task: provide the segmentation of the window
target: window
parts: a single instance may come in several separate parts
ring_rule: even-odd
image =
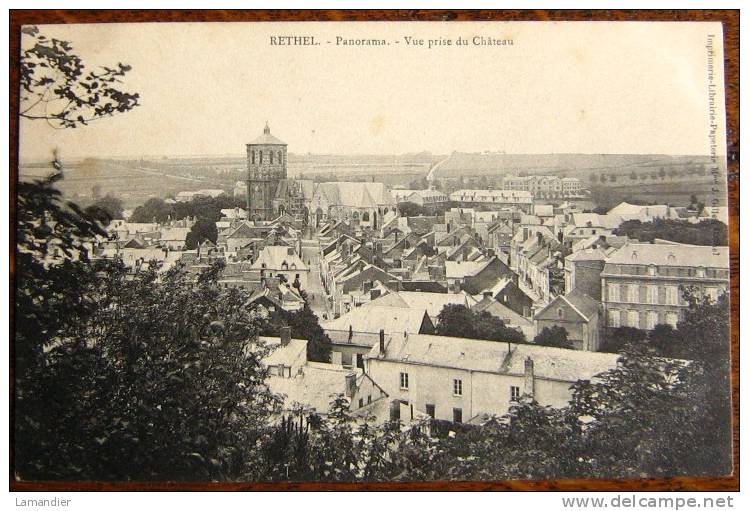
[[[628,289],[628,294],[627,301],[630,303],[636,303],[639,301],[637,300],[638,286],[636,285],[630,285],[626,288]]]
[[[657,312],[653,311],[648,311],[647,316],[647,329],[651,330],[654,329],[657,322],[657,318],[658,318]]]
[[[678,288],[675,286],[666,286],[666,304],[671,305],[678,305]]]
[[[435,405],[433,404],[425,404],[427,416],[428,415],[434,419],[435,417]]]
[[[657,286],[653,285],[648,285],[647,288],[647,298],[646,302],[650,304],[657,304],[658,302],[658,290]]]
[[[401,372],[400,375],[400,389],[404,390],[408,390],[409,386],[409,377],[408,373]]]
[[[262,164],[263,162],[263,153],[261,149],[259,152],[259,163]]]
[[[618,284],[610,283],[608,286],[608,297],[609,301],[615,302],[619,301],[619,286]]]
[[[368,395],[367,398],[367,404],[371,404],[372,400],[372,396],[370,395]]]
[[[627,326],[629,326],[635,328],[639,328],[639,315],[638,311],[634,310],[630,310],[629,312],[628,310],[628,317]]]
[[[672,327],[676,328],[678,321],[678,313],[674,312],[667,312],[665,316],[665,320],[667,324],[671,325]]]
[[[608,310],[608,326],[616,328],[620,327],[620,311],[615,309]]]
[[[278,164],[282,164],[283,163],[282,152],[280,151],[278,151]]]
[[[453,382],[453,394],[456,396],[462,396],[462,380],[460,379],[454,379]]]
[[[520,397],[520,388],[517,386],[511,386],[510,389],[510,401],[519,401]]]
[[[713,302],[717,302],[718,298],[718,288],[706,288],[705,291],[705,295]]]
[[[255,164],[256,151],[253,150],[251,153],[251,163],[254,164]]]
[[[453,422],[456,423],[461,423],[462,421],[462,409],[460,408],[453,408]]]
[[[364,402],[363,398],[360,398],[359,401],[359,408],[362,408],[364,406]]]
[[[270,165],[274,163],[274,155],[273,151],[270,151],[269,158]]]

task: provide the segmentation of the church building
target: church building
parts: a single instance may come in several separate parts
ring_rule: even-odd
[[[247,145],[247,204],[250,220],[270,221],[285,213],[290,215],[302,224],[307,225],[309,206],[314,190],[314,183],[310,180],[287,179],[287,144],[271,134],[269,126],[266,124],[263,134]]]
[[[263,134],[246,145],[247,151],[248,172],[247,177],[247,207],[250,220],[270,220],[274,217],[273,204],[280,182],[287,179],[287,144],[271,134],[267,122]]]

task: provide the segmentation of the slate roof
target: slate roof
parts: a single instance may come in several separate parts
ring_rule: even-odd
[[[607,212],[608,215],[640,216],[652,218],[665,218],[669,216],[669,205],[640,205],[630,204],[626,202],[622,202]]]
[[[466,370],[479,371],[520,376],[524,374],[524,361],[529,357],[534,361],[535,377],[573,383],[580,379],[590,379],[597,374],[616,368],[619,355],[614,354],[557,348],[528,344],[516,344],[451,337],[417,334],[405,336],[394,335],[386,342],[385,359],[395,361],[438,366]],[[369,358],[383,358],[378,355],[378,346],[374,345],[369,354]]]
[[[380,297],[371,302],[371,305],[407,308],[421,310],[425,310],[430,317],[435,318],[441,311],[445,305],[452,304],[463,305],[470,308],[477,303],[476,299],[464,292],[456,293],[442,293],[398,291]]]
[[[268,126],[266,125],[265,129],[263,134],[258,137],[247,144],[248,145],[281,145],[286,146],[287,144],[271,134]]]
[[[653,264],[659,266],[704,267],[729,269],[728,247],[717,247],[673,244],[642,244],[632,243],[624,246],[612,254],[607,261],[607,264],[629,264],[646,265]]]
[[[285,408],[291,408],[295,402],[315,409],[318,413],[325,414],[329,411],[329,406],[334,394],[345,394],[345,379],[347,374],[357,373],[357,384],[365,376],[360,369],[349,369],[336,365],[311,362],[307,362],[302,368],[301,374],[295,375],[291,378],[274,375],[269,376],[266,381],[273,392],[285,396],[284,403]]]
[[[375,300],[359,307],[355,307],[349,312],[334,320],[319,322],[325,330],[349,330],[349,328],[355,332],[364,332],[377,333],[382,329],[387,333],[419,333],[426,312],[426,308],[410,308],[399,306],[383,306],[377,305]]]
[[[622,218],[618,215],[609,213],[605,215],[601,215],[593,213],[573,213],[571,225],[579,227],[587,227],[589,222],[592,227],[601,227],[609,229],[616,229],[622,222]]]
[[[379,205],[395,205],[393,198],[383,183],[374,182],[328,182],[319,184],[315,193],[324,195],[330,205],[357,208],[375,208]]]
[[[270,337],[262,336],[258,339],[263,342],[266,346],[272,350],[261,362],[266,366],[276,366],[283,364],[288,367],[291,367],[301,359],[306,361],[307,340],[292,338],[286,346],[281,346],[279,337]]]
[[[465,261],[461,262],[453,261],[446,261],[445,266],[446,278],[451,279],[460,279],[465,277],[474,275],[484,268],[488,261]]]
[[[161,234],[160,239],[163,241],[185,241],[186,238],[191,229],[189,228],[161,228]]]

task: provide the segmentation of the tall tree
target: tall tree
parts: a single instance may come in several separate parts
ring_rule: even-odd
[[[112,219],[122,219],[124,209],[122,200],[112,195],[108,194],[97,200],[92,204],[86,208],[86,212],[97,219],[103,225],[107,225]]]
[[[486,312],[476,313],[463,305],[455,304],[449,304],[444,306],[438,316],[438,322],[435,333],[438,335],[496,341],[513,342],[525,342],[525,337],[521,332],[506,326],[502,320]]]
[[[204,218],[199,218],[188,233],[185,242],[185,248],[188,250],[193,250],[204,241],[208,240],[215,244],[218,238],[218,230],[215,221]]]
[[[554,325],[551,328],[547,327],[543,328],[536,336],[533,341],[536,344],[544,346],[572,349],[573,347],[572,343],[568,338],[568,333],[565,328]]]

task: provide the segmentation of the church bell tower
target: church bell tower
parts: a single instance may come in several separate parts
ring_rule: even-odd
[[[250,220],[271,220],[273,213],[272,202],[276,194],[280,181],[287,178],[287,144],[272,135],[267,122],[262,135],[246,145],[247,151],[247,207]]]

